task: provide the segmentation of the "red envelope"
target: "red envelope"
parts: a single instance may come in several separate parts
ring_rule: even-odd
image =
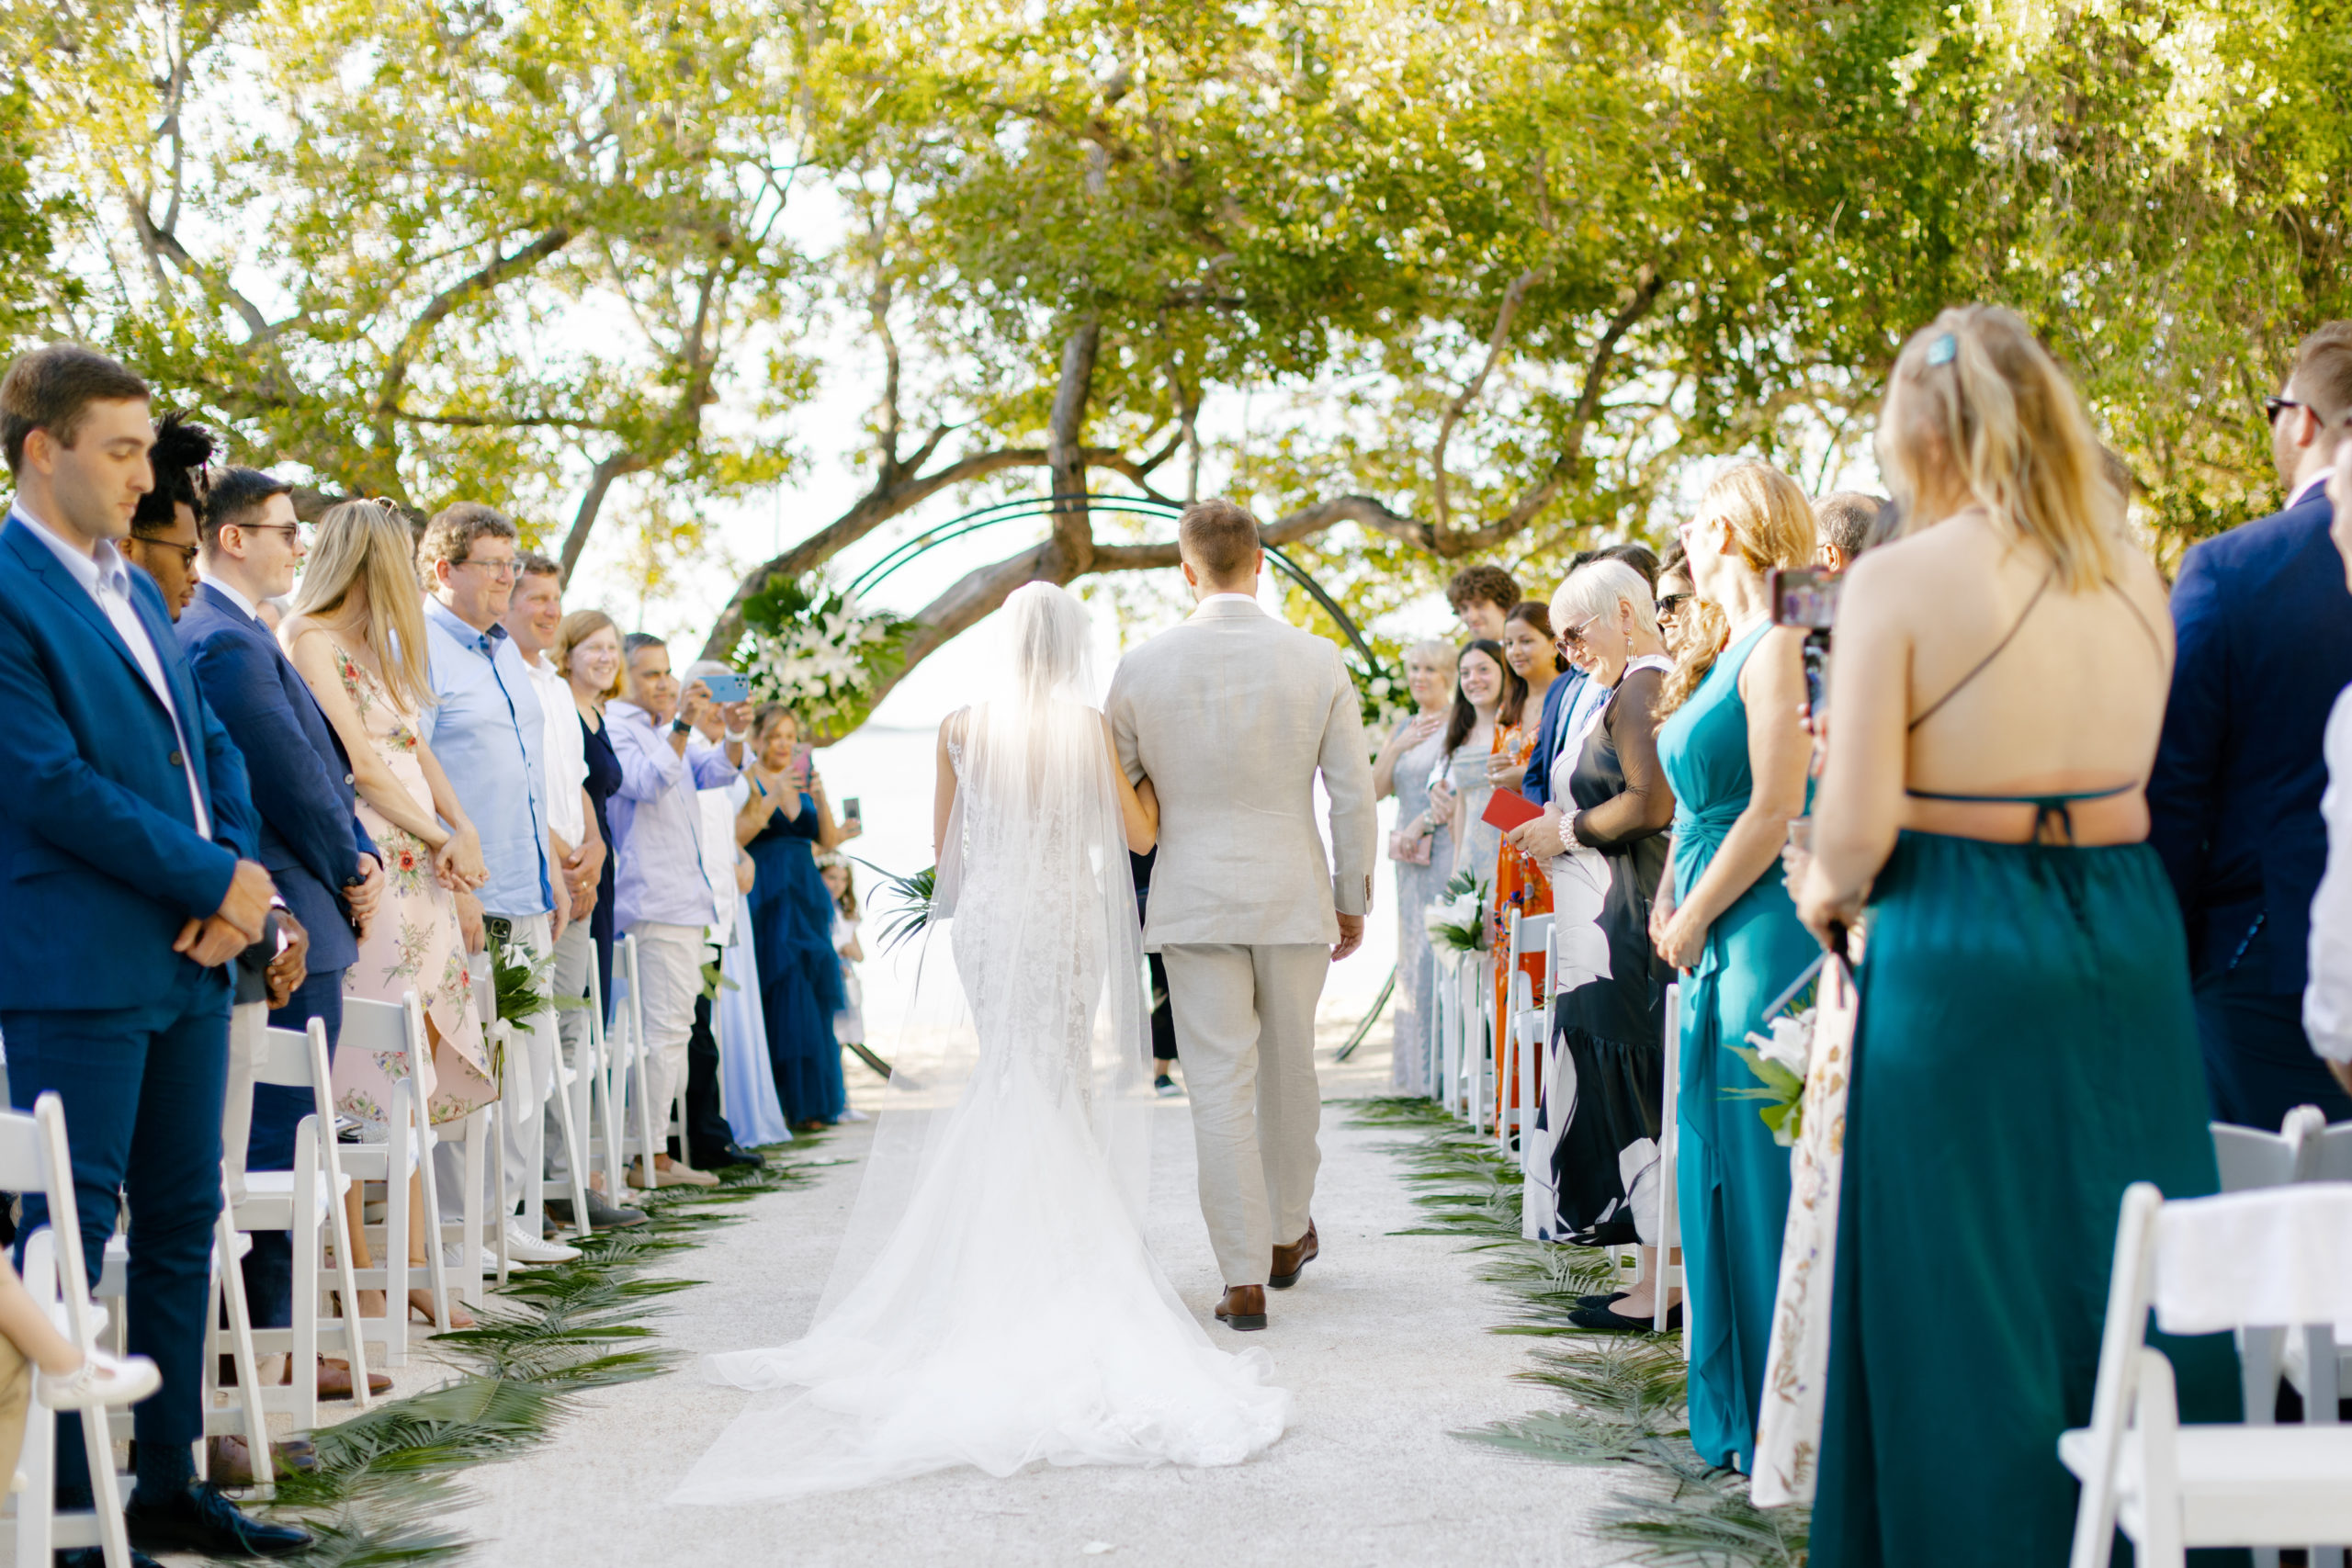
[[[1481,817],[1481,821],[1506,832],[1544,816],[1544,808],[1528,800],[1516,791],[1498,787],[1493,793]]]

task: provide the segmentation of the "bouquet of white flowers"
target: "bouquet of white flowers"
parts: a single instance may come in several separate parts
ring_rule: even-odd
[[[1804,1090],[1809,1066],[1816,1011],[1817,978],[1823,964],[1819,960],[1766,1012],[1766,1033],[1747,1032],[1747,1044],[1728,1047],[1748,1066],[1761,1087],[1732,1089],[1731,1097],[1759,1101],[1758,1114],[1781,1147],[1792,1147],[1802,1134]]]
[[[1472,872],[1464,871],[1451,878],[1425,910],[1425,926],[1434,946],[1462,952],[1476,952],[1486,948],[1487,888]]]
[[[910,624],[889,615],[865,612],[852,596],[836,592],[814,577],[774,581],[744,604],[745,634],[733,661],[749,677],[757,700],[786,703],[796,710],[807,739],[820,745],[846,734],[865,720],[879,685],[903,667],[903,644]]]

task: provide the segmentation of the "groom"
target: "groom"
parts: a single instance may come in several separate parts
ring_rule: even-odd
[[[1236,1330],[1265,1327],[1265,1285],[1290,1286],[1318,1249],[1309,1209],[1318,1158],[1319,1089],[1312,1056],[1317,1006],[1329,964],[1360,946],[1372,895],[1376,807],[1356,694],[1333,644],[1263,614],[1254,595],[1264,558],[1255,519],[1233,502],[1216,499],[1187,507],[1178,525],[1181,567],[1199,607],[1188,620],[1124,659],[1106,704],[1121,760],[1131,780],[1151,779],[1159,800],[1159,853],[1147,915],[1145,948],[1162,955],[1192,1104],[1202,1206],[1226,1287],[1216,1315]],[[1324,779],[1336,869],[1329,865],[1312,807],[1317,773]]]

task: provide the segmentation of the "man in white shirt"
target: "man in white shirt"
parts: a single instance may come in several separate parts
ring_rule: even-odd
[[[558,999],[584,998],[596,949],[591,922],[606,848],[598,832],[593,806],[586,793],[585,738],[569,682],[555,667],[552,657],[562,617],[560,567],[544,555],[526,551],[517,558],[518,575],[502,624],[525,663],[542,711],[548,837],[561,875],[557,896],[566,900],[569,922],[556,943],[552,981]],[[618,1228],[643,1224],[647,1216],[639,1210],[612,1205],[592,1189],[586,1200],[591,1228]],[[577,1063],[589,1023],[584,1009],[560,1009],[556,1021],[566,1060]],[[561,1147],[550,1103],[543,1133],[551,1160],[560,1160]],[[547,1199],[550,1219],[577,1228],[568,1199]]]
[[[2347,688],[2332,708],[2323,744],[2329,781],[2321,804],[2329,843],[2326,867],[2312,907],[2308,956],[2309,978],[2302,1006],[2303,1023],[2312,1049],[2348,1094],[2352,1092],[2352,688]],[[2326,491],[2333,506],[2330,536],[2347,567],[2347,587],[2352,587],[2352,439],[2339,442]]]

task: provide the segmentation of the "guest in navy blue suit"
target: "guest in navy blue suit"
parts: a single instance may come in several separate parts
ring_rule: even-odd
[[[2352,1119],[2352,1101],[2312,1052],[2301,1019],[2311,906],[2325,862],[2324,728],[2335,698],[2352,680],[2352,593],[2329,536],[2331,511],[2324,488],[2352,400],[2352,322],[2335,321],[2305,338],[2282,394],[2268,401],[2275,462],[2289,501],[2283,511],[2202,543],[2188,552],[2171,598],[2179,647],[2160,748],[2148,789],[2153,842],[2165,861],[2187,923],[2199,1028],[2216,1112],[2223,1121],[2272,1129],[2299,1103],[2319,1104],[2333,1122]]]
[[[220,1131],[231,986],[226,962],[262,937],[276,890],[262,863],[244,762],[195,684],[155,585],[115,550],[152,479],[148,389],[121,367],[79,345],[56,344],[25,355],[0,382],[0,445],[17,487],[0,540],[0,689],[8,704],[0,740],[0,863],[6,866],[10,961],[0,968],[0,1032],[7,1042],[11,1097],[20,1110],[52,1089],[64,1104],[85,1258],[94,1286],[124,1191],[132,1210],[126,1303],[130,1348],[157,1362],[163,1388],[136,1410],[138,1483],[127,1512],[133,1541],[145,1550],[277,1555],[308,1544],[304,1533],[245,1518],[219,1491],[195,1486],[191,1446],[201,1431],[201,1360],[209,1307],[211,1232],[220,1210]],[[81,1442],[72,1434],[57,1447],[60,1498],[77,1505],[89,1495]],[[43,1200],[26,1197],[25,1229],[47,1223]],[[89,1549],[61,1560],[96,1565],[100,1553]]]
[[[287,483],[250,468],[231,468],[213,479],[198,525],[201,580],[175,628],[198,687],[246,761],[260,831],[261,858],[287,904],[311,935],[306,979],[268,1020],[272,1027],[301,1031],[316,1017],[325,1027],[331,1054],[340,1032],[344,972],[356,958],[356,931],[363,928],[384,886],[380,858],[356,818],[349,759],[307,686],[254,612],[259,603],[289,592],[304,547]],[[247,1155],[249,1169],[290,1169],[297,1127],[311,1103],[308,1090],[256,1085]],[[244,1267],[255,1325],[276,1327],[291,1324],[291,1256],[288,1232],[257,1232]]]

